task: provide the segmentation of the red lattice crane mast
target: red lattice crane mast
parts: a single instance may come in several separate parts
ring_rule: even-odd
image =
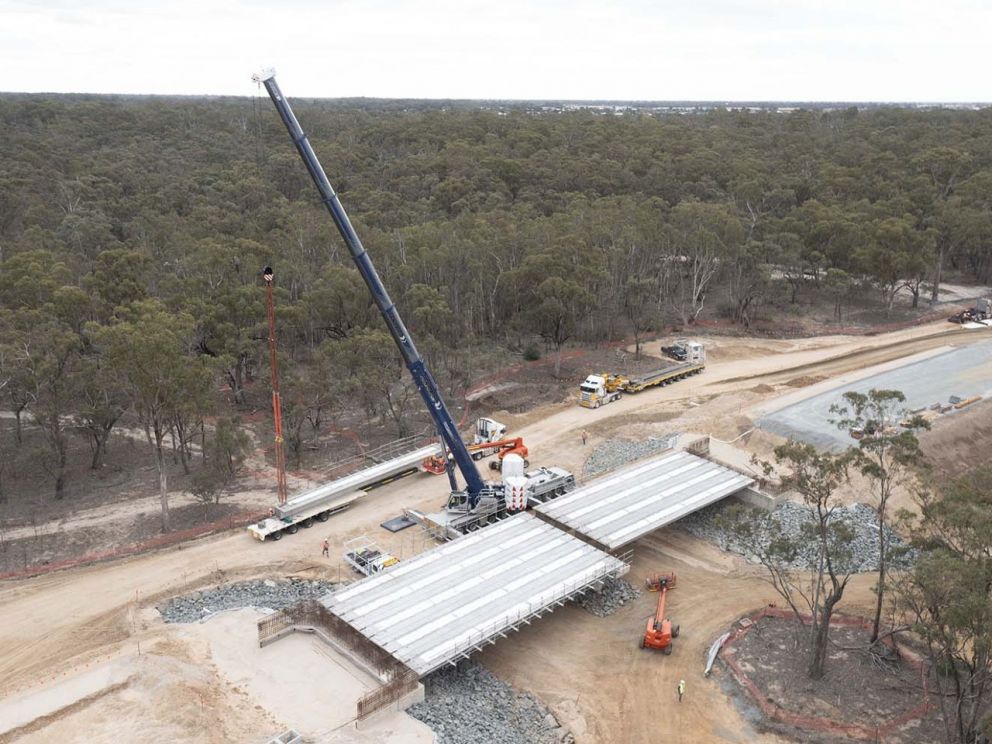
[[[282,427],[281,402],[278,369],[276,334],[273,288],[274,273],[271,267],[267,266],[262,271],[266,287],[266,303],[268,326],[268,340],[270,359],[273,415],[275,434],[275,453],[277,476],[277,484],[278,504],[285,504],[288,496],[285,461],[284,442]]]

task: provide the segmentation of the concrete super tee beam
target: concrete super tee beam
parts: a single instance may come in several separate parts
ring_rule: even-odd
[[[626,573],[627,564],[525,512],[460,538],[326,596],[321,602],[333,613],[421,675],[461,657],[537,615],[577,595],[607,577]]]
[[[687,452],[676,452],[643,462],[596,480],[564,496],[539,506],[535,510],[555,523],[576,531],[610,550],[618,549],[682,517],[752,485],[753,480],[723,466]]]

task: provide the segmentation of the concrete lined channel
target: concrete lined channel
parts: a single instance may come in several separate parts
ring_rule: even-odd
[[[843,393],[849,391],[866,393],[871,389],[901,390],[906,396],[905,407],[910,410],[929,407],[935,403],[948,404],[952,395],[964,399],[979,395],[986,399],[992,392],[992,340],[948,350],[936,355],[845,384],[837,385],[826,391],[760,417],[758,424],[761,428],[786,437],[797,438],[824,449],[839,449],[851,444],[852,440],[846,432],[839,430],[830,420],[837,417],[830,413],[830,406],[843,403]]]

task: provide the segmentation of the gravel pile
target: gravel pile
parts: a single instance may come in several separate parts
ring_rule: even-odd
[[[671,437],[651,437],[642,441],[637,441],[616,438],[607,440],[593,451],[584,464],[583,476],[588,479],[621,467],[634,461],[669,448],[671,441]]]
[[[470,661],[461,663],[456,667],[446,667],[424,678],[425,700],[407,709],[407,713],[429,726],[435,732],[437,744],[569,744],[575,740],[570,732],[561,727],[556,719],[540,701],[532,695],[520,692],[500,680],[482,666]]]
[[[314,599],[322,596],[335,586],[330,582],[319,580],[306,580],[293,578],[285,581],[255,580],[223,585],[170,599],[157,607],[166,623],[187,623],[196,622],[213,613],[224,610],[252,607],[261,607],[273,609],[283,609],[306,599]]]
[[[758,531],[762,535],[761,546],[766,547],[773,538],[784,537],[804,543],[791,564],[791,568],[804,569],[812,567],[816,560],[816,544],[805,537],[804,527],[813,525],[813,511],[804,505],[786,500],[765,516],[766,521]],[[863,504],[853,504],[838,510],[834,518],[846,525],[854,535],[848,547],[850,554],[849,565],[839,567],[841,571],[868,572],[878,569],[878,534],[875,510]],[[678,525],[691,534],[714,542],[723,549],[744,555],[750,563],[759,563],[758,557],[750,553],[751,548],[740,541],[737,535],[722,528],[721,517],[731,505],[727,502],[720,502],[692,514],[680,520]],[[908,567],[915,561],[915,551],[904,549],[905,543],[887,526],[885,531],[888,542],[888,554],[894,567]],[[747,518],[753,518],[752,510],[746,510]]]
[[[574,602],[596,616],[603,617],[611,615],[623,605],[636,599],[640,596],[640,592],[623,578],[608,577],[604,582],[603,588],[600,592],[588,591]]]

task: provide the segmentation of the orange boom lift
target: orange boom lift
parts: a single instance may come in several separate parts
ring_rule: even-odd
[[[671,621],[665,616],[667,595],[668,591],[676,586],[676,574],[668,574],[650,578],[646,581],[648,590],[660,592],[655,614],[647,620],[646,630],[640,642],[640,648],[650,648],[660,650],[667,655],[671,654],[673,639],[678,637],[680,630],[680,626],[672,626]]]
[[[516,454],[524,458],[526,468],[529,451],[521,438],[513,438],[497,441],[465,445],[472,458],[477,461],[494,452],[498,455],[498,459],[490,463],[490,468],[494,470],[500,470],[503,458],[509,454]],[[434,474],[445,474],[446,459],[440,455],[432,455],[424,460],[421,467],[427,472]]]

